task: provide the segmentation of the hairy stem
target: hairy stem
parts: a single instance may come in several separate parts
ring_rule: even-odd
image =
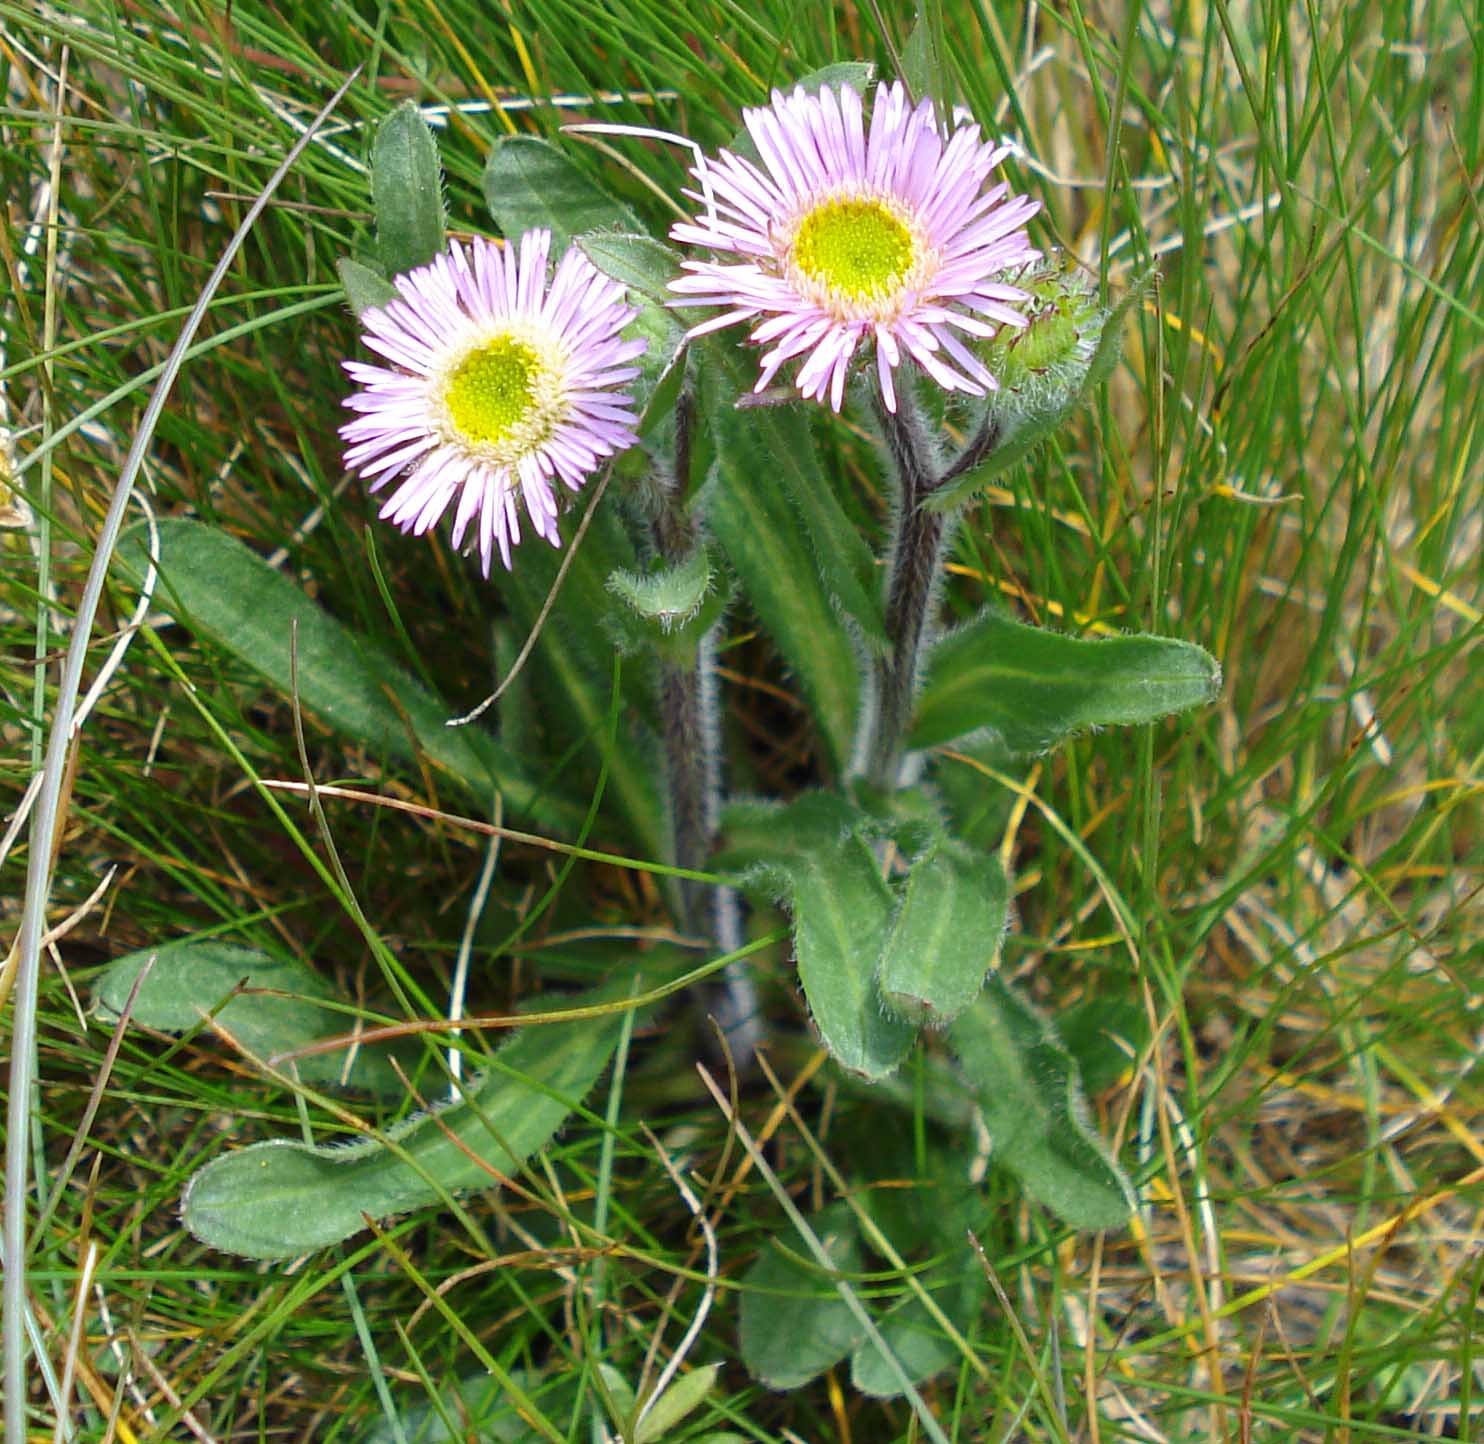
[[[675,865],[689,870],[703,870],[714,824],[709,815],[704,752],[705,742],[698,667],[660,663],[659,697],[671,808]],[[679,882],[683,930],[693,933],[704,933],[704,885],[685,878]]]
[[[896,410],[888,410],[878,396],[878,411],[900,488],[896,535],[891,558],[885,618],[890,649],[876,661],[874,703],[865,759],[865,775],[877,786],[890,791],[899,785],[905,741],[910,722],[923,645],[929,628],[931,602],[948,533],[948,515],[923,508],[922,502],[941,485],[942,476],[937,456],[909,388],[903,384],[898,391]]]
[[[715,667],[715,629],[700,638],[694,659],[686,664],[661,660],[659,693],[676,866],[704,870],[718,825],[723,784],[719,697]],[[682,503],[690,468],[689,445],[694,403],[686,391],[677,406],[674,476],[660,479],[652,527],[655,549],[669,565],[688,561],[702,541],[698,520]],[[689,879],[679,882],[681,925],[687,932],[710,937],[723,952],[735,952],[742,944],[740,899],[732,888],[707,886]],[[759,1042],[756,994],[743,964],[733,963],[726,970],[725,991],[717,1010],[736,1064],[748,1066]]]

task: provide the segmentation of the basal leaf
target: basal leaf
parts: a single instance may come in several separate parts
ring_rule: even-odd
[[[917,1028],[894,1017],[884,1008],[874,961],[880,954],[895,902],[869,846],[861,837],[853,837],[790,869],[795,947],[802,985],[817,1029],[836,1060],[844,1067],[872,1080],[894,1072],[911,1048]]]
[[[911,1295],[892,1308],[877,1322],[883,1340],[912,1383],[920,1383],[954,1366],[961,1358],[960,1350],[922,1301]],[[935,1303],[960,1333],[968,1332],[985,1296],[987,1285],[984,1272],[964,1247],[952,1265],[955,1276],[948,1284],[930,1290]],[[861,1393],[878,1398],[898,1398],[902,1393],[901,1381],[873,1340],[865,1338],[856,1346],[851,1359],[851,1382]]]
[[[158,522],[161,584],[156,602],[263,677],[282,697],[292,694],[291,643],[297,623],[297,695],[307,711],[382,756],[413,763],[426,757],[482,802],[498,787],[511,811],[564,831],[575,830],[583,816],[573,801],[545,793],[498,741],[474,727],[448,728],[444,722],[456,710],[306,597],[295,584],[231,535],[204,523],[179,517]],[[136,527],[120,542],[120,559],[141,575],[146,561],[145,532]]]
[[[443,1194],[494,1186],[498,1176],[516,1173],[527,1158],[547,1143],[596,1082],[612,1054],[619,1035],[619,1014],[527,1028],[501,1047],[484,1077],[471,1084],[468,1095],[429,1114],[419,1114],[390,1130],[387,1142],[373,1137],[345,1145],[315,1146],[283,1139],[254,1144],[216,1158],[193,1176],[184,1195],[182,1217],[189,1230],[205,1243],[238,1256],[257,1259],[287,1258],[338,1242],[364,1229],[363,1214],[379,1220],[436,1202]]]
[[[635,1444],[658,1444],[702,1403],[714,1385],[721,1366],[714,1362],[692,1370],[679,1376],[654,1403],[634,1432]]]
[[[1220,665],[1195,644],[1166,638],[1136,635],[1093,640],[1077,638],[1017,622],[988,610],[972,622],[942,639],[930,656],[910,741],[917,747],[936,746],[977,734],[996,740],[1014,754],[1037,754],[1092,726],[1143,724],[1212,700],[1220,689]]]
[[[572,238],[587,231],[614,230],[633,233],[643,229],[630,209],[604,192],[556,146],[533,136],[517,135],[498,138],[490,150],[483,176],[483,193],[492,216],[504,237],[513,241],[528,229],[545,228],[553,232],[553,252],[560,252]]]
[[[1051,1025],[997,975],[991,975],[980,998],[951,1027],[952,1046],[974,1091],[991,1140],[993,1159],[1014,1173],[1027,1191],[1074,1228],[1095,1230],[1120,1227],[1128,1218],[1134,1203],[1131,1186],[1090,1123],[1076,1064]]]
[[[361,1438],[361,1444],[470,1444],[536,1444],[549,1438],[521,1416],[519,1403],[506,1392],[502,1381],[482,1371],[444,1384],[439,1390],[442,1412],[426,1399],[406,1404],[398,1409],[400,1430],[384,1419]],[[537,1404],[546,1418],[567,1419],[576,1399],[579,1376],[569,1371],[551,1383],[535,1370],[513,1369],[508,1377]],[[444,1420],[443,1413],[453,1425],[452,1433]]]
[[[199,1027],[207,1015],[259,1060],[354,1032],[355,1016],[349,1009],[325,1006],[340,1001],[331,985],[298,960],[273,956],[256,949],[213,940],[176,942],[119,957],[106,967],[94,987],[94,1008],[107,1020],[121,1015],[136,979],[149,966],[135,999],[130,1022],[165,1032],[185,1032]],[[410,1071],[417,1054],[378,1043],[298,1058],[293,1066],[305,1081],[400,1093],[406,1088],[391,1061],[399,1050],[404,1071]]]
[[[740,1344],[743,1360],[750,1372],[768,1387],[778,1390],[796,1389],[844,1358],[861,1338],[861,1326],[832,1283],[817,1267],[769,1245],[741,1281]],[[809,1220],[836,1270],[846,1274],[860,1271],[861,1261],[853,1218],[845,1205],[832,1205]]]
[[[912,864],[884,944],[878,982],[889,1008],[913,1024],[946,1024],[964,1010],[979,993],[986,973],[997,964],[1007,914],[1008,888],[1004,872],[996,857],[945,839]]]
[[[392,276],[432,261],[444,248],[444,208],[437,146],[429,128],[414,102],[408,100],[389,113],[377,127],[371,159],[371,185],[380,258]]]

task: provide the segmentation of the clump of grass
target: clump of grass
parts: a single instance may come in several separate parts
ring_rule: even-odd
[[[1454,6],[1141,12],[1004,15],[971,0],[943,7],[957,84],[978,115],[1023,144],[1022,181],[1046,202],[1046,231],[1114,291],[1146,257],[1162,269],[1113,384],[1070,434],[986,493],[953,558],[950,608],[1000,594],[1027,615],[1097,628],[1178,631],[1224,660],[1221,704],[1177,729],[1085,739],[1033,773],[1036,803],[984,796],[1011,817],[1020,899],[1006,962],[1044,1002],[1082,1018],[1100,1125],[1136,1171],[1144,1206],[1126,1234],[1072,1238],[987,1169],[976,1223],[1008,1305],[989,1303],[927,1397],[951,1439],[1470,1438],[1479,1422],[1480,976],[1480,713],[1472,698],[1481,628],[1478,385],[1484,103],[1476,38]],[[41,992],[29,1311],[39,1334],[32,1431],[48,1433],[66,1375],[70,1438],[371,1437],[485,1367],[529,1382],[549,1439],[586,1438],[587,1421],[552,1383],[654,1379],[708,1289],[704,1242],[661,1159],[688,1170],[717,1236],[719,1295],[689,1358],[728,1365],[689,1431],[868,1440],[916,1437],[908,1409],[859,1398],[838,1375],[787,1397],[761,1392],[735,1362],[738,1279],[785,1218],[691,1065],[709,1045],[696,1007],[638,1035],[586,1114],[522,1177],[448,1212],[417,1213],[294,1267],[247,1267],[194,1243],[176,1217],[185,1178],[235,1143],[341,1124],[268,1079],[208,1026],[180,1040],[111,1029],[83,1012],[92,975],[117,953],[204,931],[268,942],[309,961],[370,1011],[404,988],[409,1017],[446,995],[486,844],[444,824],[337,806],[306,855],[249,779],[302,777],[292,707],[155,608],[88,722],[71,777],[49,923],[72,924],[48,951]],[[149,455],[143,497],[157,514],[194,514],[246,542],[458,704],[484,696],[501,635],[479,577],[443,547],[382,530],[341,471],[334,429],[353,332],[332,269],[366,232],[369,127],[403,95],[450,108],[441,147],[455,225],[477,225],[480,160],[492,137],[593,113],[722,142],[769,85],[839,58],[889,59],[903,31],[873,6],[512,4],[497,18],[468,0],[369,13],[326,0],[187,17],[147,0],[121,11],[83,0],[62,14],[6,4],[0,383],[34,521],[0,535],[0,817],[21,810],[40,758],[57,668],[99,520],[158,367],[233,226],[307,120],[355,63],[367,68],[251,236],[215,302]],[[783,1188],[808,1207],[836,1192],[811,1140],[863,1201],[925,1194],[941,1147],[930,1056],[892,1112],[820,1066],[776,947],[761,956],[773,1069],[737,1102]],[[663,901],[645,875],[506,844],[478,917],[470,1009],[494,1013],[669,938]],[[728,722],[770,788],[813,775],[813,742],[767,642],[738,616],[727,644]],[[359,751],[307,721],[312,773],[459,811],[435,779]],[[314,859],[333,843],[364,915],[404,971],[387,978]],[[843,432],[837,450],[864,526],[881,518],[867,448]],[[605,150],[568,143],[574,156],[659,222],[659,202]],[[2,828],[4,945],[16,927],[27,842]],[[854,1282],[877,1301],[907,1294],[903,1270],[887,1265]],[[644,148],[642,170],[674,193],[682,158]],[[1050,815],[1109,861],[1096,878]],[[134,597],[118,587],[99,636],[125,623]],[[1125,935],[1114,895],[1142,922]],[[517,943],[498,945],[551,898]]]

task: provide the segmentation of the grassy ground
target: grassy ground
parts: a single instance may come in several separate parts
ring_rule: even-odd
[[[1226,667],[1220,703],[1162,728],[1086,739],[1035,772],[1035,802],[1013,814],[1019,914],[1005,961],[1047,1007],[1109,1022],[1134,1053],[1092,1077],[1099,1123],[1139,1182],[1143,1211],[1123,1234],[1070,1236],[990,1169],[982,1237],[1013,1309],[990,1305],[927,1396],[952,1439],[1365,1440],[1480,1437],[1484,1082],[1478,1078],[1484,713],[1477,701],[1483,592],[1478,401],[1484,344],[1484,32],[1478,12],[1445,0],[1030,8],[963,0],[946,17],[963,100],[1025,148],[1018,181],[1046,202],[1037,236],[1088,263],[1114,291],[1152,254],[1162,276],[1127,337],[1127,363],[1075,430],[978,505],[954,559],[953,607],[999,592],[1048,622],[1163,631],[1203,643]],[[549,1380],[608,1363],[635,1384],[670,1354],[700,1299],[704,1256],[658,1150],[709,1179],[724,1286],[689,1360],[728,1364],[684,1434],[877,1442],[918,1436],[908,1409],[858,1397],[839,1373],[787,1397],[759,1390],[736,1362],[736,1279],[786,1223],[691,1067],[703,1050],[698,1001],[634,1044],[591,1108],[517,1187],[469,1200],[472,1228],[433,1210],[290,1267],[240,1265],[193,1242],[176,1219],[185,1177],[235,1142],[334,1127],[204,1031],[180,1044],[129,1032],[106,1072],[110,1030],[82,1012],[99,965],[124,951],[212,929],[285,947],[362,999],[387,996],[357,927],[247,776],[301,777],[291,710],[220,652],[163,623],[142,631],[83,733],[48,921],[74,925],[50,950],[41,986],[38,1201],[53,1205],[32,1254],[31,1308],[56,1374],[73,1358],[75,1439],[365,1438],[479,1365],[475,1345]],[[906,31],[905,7],[635,0],[189,5],[85,0],[48,10],[3,0],[3,394],[35,519],[0,535],[0,819],[17,810],[33,773],[89,548],[155,372],[232,227],[307,119],[354,63],[366,64],[324,142],[310,148],[231,270],[155,439],[144,487],[156,512],[200,516],[240,537],[461,704],[479,700],[492,668],[488,591],[457,557],[382,529],[340,469],[334,429],[354,334],[332,268],[366,226],[368,126],[402,95],[464,107],[441,135],[454,226],[478,228],[481,153],[503,129],[552,130],[567,110],[724,140],[769,86],[837,58],[887,59]],[[777,947],[761,958],[774,1074],[745,1084],[741,1113],[801,1202],[832,1193],[810,1140],[856,1184],[909,1186],[928,1146],[920,1108],[893,1112],[819,1067]],[[546,854],[507,846],[483,911],[472,1003],[497,1009],[666,930],[663,902],[640,873],[582,864],[520,943],[493,947],[554,885]],[[430,999],[444,997],[484,855],[463,833],[350,806],[332,813],[333,840],[367,918]],[[736,617],[728,721],[764,783],[808,776],[812,747],[774,658]],[[437,802],[437,784],[309,728],[314,773]],[[881,506],[870,448],[842,429],[838,459],[868,509]],[[0,943],[17,928],[25,836],[1,860]],[[584,159],[661,224],[664,206],[595,149]],[[673,194],[680,160],[624,145]],[[99,627],[98,661],[133,602],[120,587]],[[587,1422],[552,1404],[550,1438],[589,1438]],[[1075,828],[1106,871],[1096,877],[1047,817]],[[52,1403],[36,1370],[34,1438],[51,1437]],[[877,1270],[861,1286],[879,1299],[904,1292],[899,1272]],[[1107,899],[1117,892],[1142,924],[1122,937]],[[91,1102],[97,1104],[69,1177],[58,1173]],[[494,113],[481,101],[572,98]]]

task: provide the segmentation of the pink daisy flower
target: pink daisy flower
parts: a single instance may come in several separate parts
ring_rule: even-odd
[[[451,541],[458,548],[475,520],[482,570],[487,577],[495,547],[507,569],[521,534],[520,500],[533,531],[560,547],[555,479],[577,492],[602,460],[636,444],[633,399],[622,387],[640,373],[630,362],[645,350],[644,340],[623,340],[620,333],[634,315],[622,285],[604,276],[574,247],[565,252],[548,283],[549,230],[535,230],[504,246],[477,238],[468,250],[453,241],[445,254],[394,279],[398,298],[362,314],[363,340],[391,365],[343,363],[359,388],[344,403],[358,415],[340,428],[347,467],[368,481],[371,492],[396,481],[379,514],[411,534],[424,534],[455,504]]]
[[[671,228],[671,238],[741,258],[737,262],[688,261],[671,288],[681,304],[719,305],[728,309],[691,330],[692,336],[761,317],[749,339],[766,346],[756,390],[766,387],[783,364],[803,355],[795,383],[804,397],[828,401],[839,412],[850,363],[863,342],[874,340],[880,387],[888,409],[897,407],[892,372],[907,355],[944,388],[983,395],[997,381],[960,336],[991,337],[1003,325],[1025,325],[1015,306],[1028,297],[1001,277],[1037,257],[1022,229],[1040,203],[1009,195],[1005,182],[984,189],[988,176],[1009,151],[983,142],[974,123],[941,131],[929,100],[913,107],[900,82],[876,88],[867,132],[861,97],[850,86],[772,95],[770,106],[744,111],[744,121],[763,166],[727,151],[692,168],[701,191],[685,193],[708,207],[704,215]]]

